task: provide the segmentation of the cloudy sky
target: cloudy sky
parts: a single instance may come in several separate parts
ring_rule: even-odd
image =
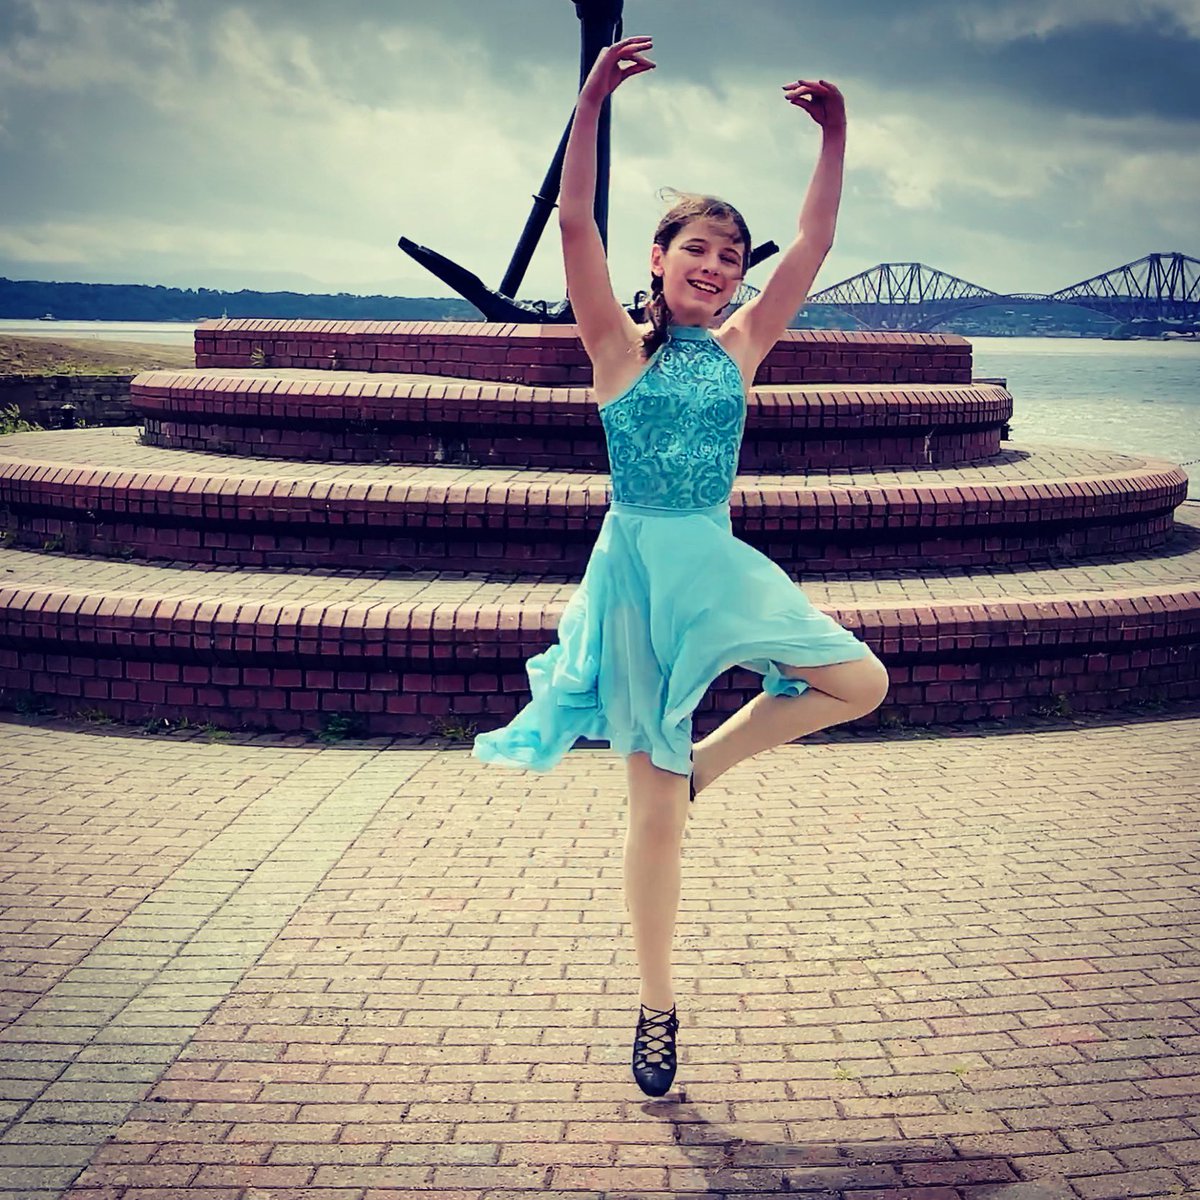
[[[567,0],[0,0],[0,274],[11,278],[418,295],[453,294],[395,248],[401,234],[438,250],[497,285],[575,99],[580,24]],[[646,282],[648,251],[664,185],[722,195],[743,210],[756,241],[790,239],[820,138],[809,116],[784,102],[778,85],[802,76],[833,79],[846,94],[850,119],[846,187],[836,244],[817,282],[818,289],[883,261],[919,261],[996,290],[1053,290],[1158,250],[1200,254],[1200,113],[1194,71],[1200,49],[1200,0],[837,0],[625,0],[625,32],[653,35],[658,69],[627,82],[614,99],[610,258],[617,292],[629,296]],[[561,298],[563,274],[552,220],[520,296]],[[748,278],[761,287],[768,263]]]

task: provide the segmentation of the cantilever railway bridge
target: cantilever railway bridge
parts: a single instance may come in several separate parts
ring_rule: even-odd
[[[884,263],[809,296],[808,304],[832,305],[852,315],[864,328],[928,332],[950,317],[968,310],[1008,303],[1055,302],[1068,303],[1096,311],[1121,322],[1149,319],[1200,322],[1200,260],[1176,252],[1153,254],[1051,293],[999,293],[919,263]]]

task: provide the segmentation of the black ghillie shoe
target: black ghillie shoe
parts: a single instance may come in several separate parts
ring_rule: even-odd
[[[642,1004],[635,1034],[632,1061],[633,1074],[641,1090],[650,1096],[661,1096],[670,1088],[676,1072],[675,1034],[679,1026],[674,1005],[670,1010],[653,1010]]]

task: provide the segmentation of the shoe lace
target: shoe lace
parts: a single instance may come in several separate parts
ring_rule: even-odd
[[[635,1036],[635,1049],[640,1065],[655,1067],[665,1066],[672,1060],[674,1053],[674,1036],[678,1028],[678,1020],[673,1006],[671,1010],[654,1010],[642,1004]],[[650,1055],[657,1055],[659,1061],[651,1062]]]

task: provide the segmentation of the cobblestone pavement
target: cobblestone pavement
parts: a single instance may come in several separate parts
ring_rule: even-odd
[[[1038,1200],[1200,1196],[1199,708],[1177,714],[884,735],[835,730],[741,763],[700,796],[688,827],[677,954],[681,1065],[675,1089],[660,1101],[643,1097],[628,1072],[638,982],[622,896],[624,766],[607,749],[578,749],[547,776],[485,767],[460,746],[167,736],[67,721],[0,724],[0,884],[3,996],[0,1200],[513,1200],[804,1195],[829,1200]]]

